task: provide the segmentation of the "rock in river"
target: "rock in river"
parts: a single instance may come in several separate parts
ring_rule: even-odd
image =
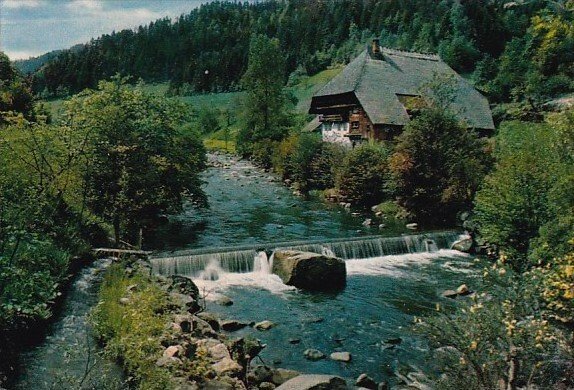
[[[270,321],[266,320],[255,324],[254,327],[256,329],[261,331],[268,330],[276,326],[276,324]]]
[[[458,296],[458,293],[456,291],[452,290],[445,290],[442,294],[441,293],[442,297],[454,299]]]
[[[328,375],[300,375],[275,388],[278,390],[345,390],[348,388],[344,379],[336,376]]]
[[[333,291],[343,289],[346,283],[346,269],[344,260],[315,253],[289,250],[275,251],[272,272],[279,276],[285,284],[294,286],[303,289],[315,291]]]
[[[191,279],[187,277],[178,275],[171,275],[171,284],[169,287],[169,291],[173,291],[177,292],[181,294],[189,295],[191,297],[195,300],[199,300],[199,289]]]
[[[348,352],[334,352],[330,354],[330,359],[333,360],[343,362],[350,362],[352,357],[351,358],[351,354]]]
[[[452,249],[467,253],[471,250],[473,242],[472,238],[469,236],[467,236],[460,239],[453,243],[451,247]]]
[[[273,370],[271,381],[274,384],[278,386],[286,382],[295,377],[300,375],[300,373],[296,371],[280,368]]]
[[[377,388],[377,383],[371,378],[367,375],[363,373],[357,379],[355,385],[359,387],[363,387],[363,388],[376,390]]]
[[[233,301],[231,298],[222,295],[222,296],[217,299],[216,302],[218,305],[225,306],[229,306],[233,305]]]
[[[325,358],[325,354],[318,350],[314,349],[308,349],[304,351],[304,356],[309,360],[315,361],[320,360]]]
[[[245,327],[249,324],[235,320],[225,320],[220,323],[220,326],[222,330],[230,332],[236,331]]]
[[[466,284],[463,284],[459,286],[456,291],[457,294],[463,296],[471,294],[471,292]]]

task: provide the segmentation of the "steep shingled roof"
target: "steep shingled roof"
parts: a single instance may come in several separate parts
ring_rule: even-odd
[[[481,94],[469,83],[461,77],[437,56],[430,54],[424,54],[381,48],[382,57],[378,59],[372,58],[366,49],[344,69],[313,96],[310,112],[314,114],[314,106],[321,97],[350,93],[354,93],[373,124],[406,125],[409,120],[406,110],[396,95],[407,95],[412,96],[423,95],[429,92],[424,92],[425,87],[438,78],[445,77],[451,78],[454,82],[455,87],[454,98],[449,109],[470,127],[481,129],[495,129],[487,99]]]

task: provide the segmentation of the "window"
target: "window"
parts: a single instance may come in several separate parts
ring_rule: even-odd
[[[351,124],[351,128],[354,129],[359,129],[359,122],[357,121],[353,121]]]

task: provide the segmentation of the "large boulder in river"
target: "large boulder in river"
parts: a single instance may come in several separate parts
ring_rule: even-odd
[[[279,276],[285,284],[294,286],[303,289],[315,291],[333,291],[343,289],[346,283],[346,266],[343,260],[336,258],[314,253],[290,250],[278,250],[274,255],[272,272]]]

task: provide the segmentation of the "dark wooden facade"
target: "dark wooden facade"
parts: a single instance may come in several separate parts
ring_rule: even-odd
[[[321,123],[330,126],[335,123],[342,124],[347,124],[348,130],[347,136],[353,144],[370,140],[381,141],[391,141],[400,131],[403,126],[381,125],[374,125],[363,108],[353,94],[342,94],[328,97],[322,101],[318,102],[317,112]]]

